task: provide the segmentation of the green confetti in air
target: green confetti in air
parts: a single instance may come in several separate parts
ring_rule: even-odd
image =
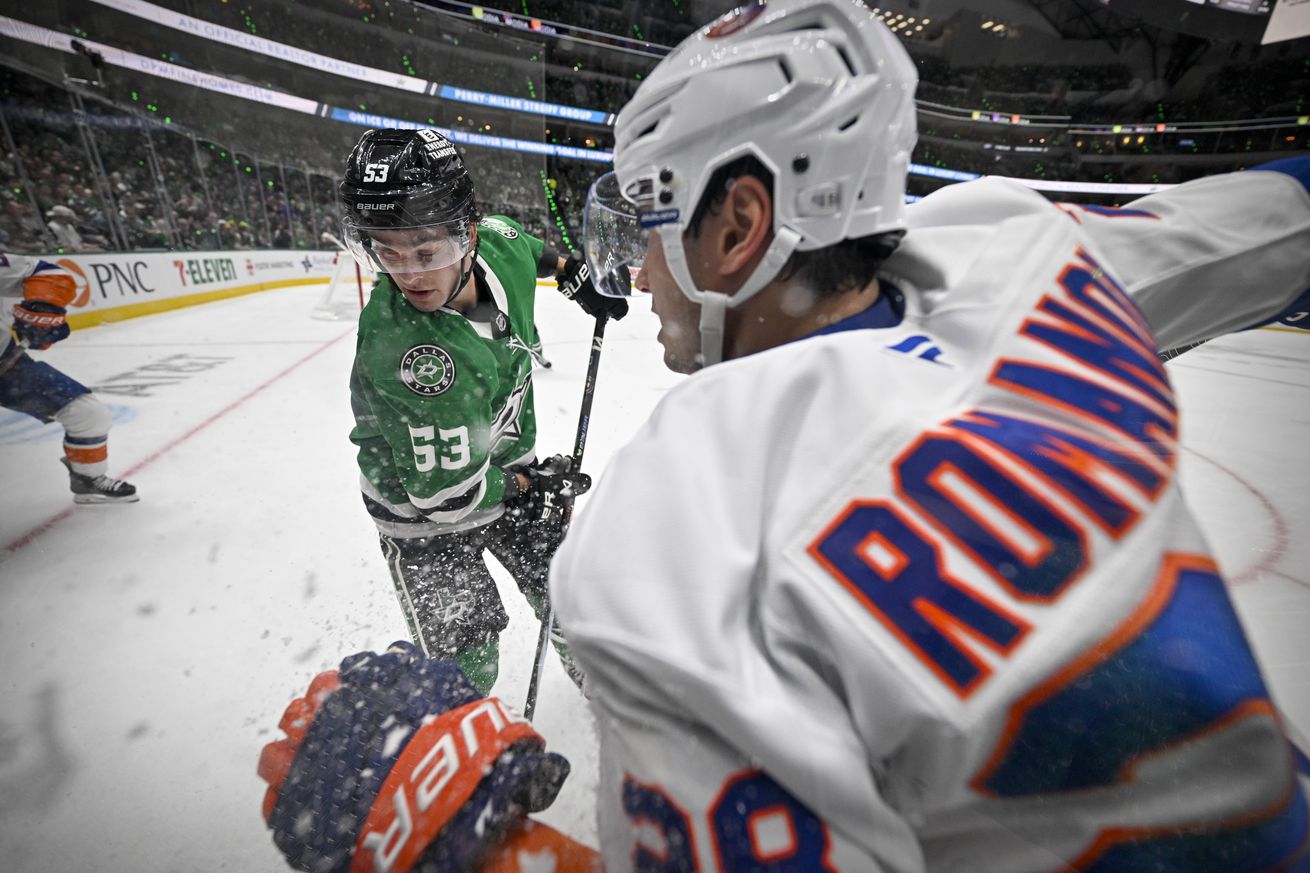
[[[565,227],[562,215],[554,196],[549,179],[544,170],[540,170],[539,174],[548,205],[555,220],[556,225],[560,232],[564,243],[568,249],[572,251],[573,245]]]

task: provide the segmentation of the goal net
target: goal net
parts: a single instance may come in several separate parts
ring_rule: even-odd
[[[338,246],[334,270],[326,291],[313,310],[312,317],[322,320],[356,320],[367,301],[372,288],[379,276],[370,266],[361,265],[349,252],[339,240],[325,233],[324,238],[331,237],[330,241]]]

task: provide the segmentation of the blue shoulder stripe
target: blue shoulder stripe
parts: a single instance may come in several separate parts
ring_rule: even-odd
[[[1294,157],[1269,162],[1250,168],[1256,171],[1263,171],[1280,172],[1290,176],[1298,181],[1310,194],[1310,157]]]

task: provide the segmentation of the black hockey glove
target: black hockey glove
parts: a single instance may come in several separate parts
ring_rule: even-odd
[[[570,456],[556,455],[543,461],[536,462],[530,466],[509,468],[509,474],[522,473],[529,478],[529,486],[506,501],[512,511],[524,514],[529,521],[536,523],[562,523],[566,510],[576,496],[586,493],[591,488],[591,478],[586,474],[572,470],[573,460]]]
[[[67,324],[65,308],[40,300],[25,300],[13,306],[13,331],[19,341],[34,349],[45,349],[69,336],[70,330]]]
[[[564,295],[578,304],[585,312],[594,317],[606,316],[617,321],[628,313],[628,303],[622,298],[603,295],[595,287],[588,265],[580,252],[574,251],[568,258],[562,270],[557,273],[558,288]]]

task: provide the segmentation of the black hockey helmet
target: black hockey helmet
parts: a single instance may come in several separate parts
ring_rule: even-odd
[[[435,260],[428,256],[427,268],[435,269],[461,260],[471,246],[470,226],[478,219],[472,181],[454,145],[437,131],[428,129],[406,130],[371,129],[365,132],[348,157],[344,177],[338,188],[343,214],[343,238],[355,257],[372,262],[387,273],[397,267],[377,258],[371,232],[431,230],[427,236],[450,240],[450,246],[442,249]]]

